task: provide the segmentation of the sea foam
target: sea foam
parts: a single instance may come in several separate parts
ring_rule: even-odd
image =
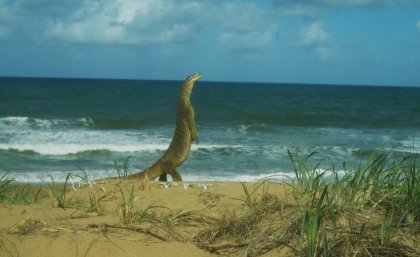
[[[74,119],[43,119],[28,117],[22,117],[18,116],[14,117],[4,117],[0,118],[0,128],[6,129],[8,128],[12,129],[44,128],[49,128],[58,127],[60,128],[68,126],[73,126],[90,127],[94,126],[94,122],[91,118],[85,117]]]
[[[63,155],[76,154],[91,151],[125,152],[129,153],[138,152],[147,152],[164,151],[168,148],[169,144],[142,144],[136,143],[120,145],[118,144],[56,144],[52,143],[24,144],[10,144],[0,144],[0,150],[7,150],[25,152],[25,151],[42,155]],[[211,145],[192,146],[192,151],[202,150],[213,151],[220,151],[220,149],[231,149],[235,148],[240,149],[241,145],[234,146],[209,144]]]

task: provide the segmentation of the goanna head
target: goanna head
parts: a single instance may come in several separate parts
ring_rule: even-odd
[[[201,73],[195,73],[187,77],[184,83],[183,90],[183,95],[186,96],[190,96],[193,88],[194,86],[195,81],[196,81],[201,78],[203,74]]]

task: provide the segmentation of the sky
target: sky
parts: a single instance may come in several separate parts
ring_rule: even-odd
[[[0,0],[0,76],[96,78],[181,80],[191,73],[204,72],[203,80],[218,81],[374,85],[420,86],[420,0],[214,0]]]

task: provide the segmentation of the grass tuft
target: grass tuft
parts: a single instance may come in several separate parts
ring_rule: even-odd
[[[121,186],[118,183],[117,187],[118,186],[121,196],[121,202],[118,208],[118,211],[120,219],[120,223],[125,225],[129,225],[133,223],[133,220],[135,215],[134,200],[135,202],[134,195],[134,185],[133,183],[131,189],[127,189],[127,197]]]
[[[243,193],[240,207],[210,216],[208,214],[212,207],[219,204],[221,196],[208,192],[203,192],[197,196],[207,206],[201,211],[192,211],[181,209],[172,210],[166,207],[153,204],[138,212],[134,204],[136,200],[134,184],[125,189],[118,183],[117,186],[121,195],[118,210],[120,221],[119,225],[108,224],[102,225],[109,229],[126,229],[152,236],[163,241],[173,240],[188,241],[213,254],[221,256],[242,256],[253,257],[264,255],[275,256],[322,257],[345,256],[365,257],[394,256],[407,257],[420,256],[419,242],[420,234],[420,173],[415,153],[397,162],[388,153],[375,152],[370,158],[351,169],[343,162],[343,170],[336,170],[335,165],[329,170],[322,170],[320,162],[316,160],[316,152],[304,157],[288,151],[295,177],[285,187],[289,195],[280,197],[269,190],[270,180],[266,179],[252,185],[241,182]],[[34,201],[39,197],[28,198],[33,191],[25,184],[10,190],[12,180],[3,175],[0,179],[0,200],[14,199],[24,203]],[[64,184],[57,184],[51,176],[51,183],[47,184],[48,193],[54,206],[64,208],[69,206],[72,195],[68,197],[67,183],[71,175],[68,174]],[[100,212],[100,201],[106,197],[91,188],[86,173],[84,178],[89,185],[88,194],[89,202],[86,212]],[[117,172],[123,175],[129,173],[128,164]],[[101,225],[91,225],[96,228]]]
[[[42,192],[42,187],[36,186],[34,186],[28,183],[22,185],[18,184],[9,189],[7,197],[5,200],[9,203],[16,204],[28,204],[37,203],[40,198],[41,198]]]
[[[52,182],[48,183],[47,182],[49,197],[50,195],[51,205],[54,207],[58,207],[64,209],[66,208],[66,198],[67,184],[71,176],[71,173],[68,173],[63,184],[56,183],[52,175],[50,173],[49,176]]]
[[[7,198],[8,186],[14,179],[7,176],[7,173],[6,173],[1,176],[0,177],[0,200],[5,200],[3,199]]]
[[[132,175],[132,172],[130,168],[129,167],[129,162],[131,158],[135,158],[133,156],[128,156],[124,162],[122,167],[119,166],[116,160],[114,160],[114,164],[117,172],[118,177],[122,177],[123,178],[129,176],[127,175]]]
[[[336,171],[334,167],[329,172],[320,170],[320,162],[311,162],[315,153],[303,158],[289,151],[292,166],[295,172],[295,179],[289,184],[295,203],[286,203],[276,196],[267,193],[264,186],[268,180],[258,182],[252,190],[242,183],[246,208],[243,212],[223,215],[192,239],[198,246],[214,254],[223,255],[258,256],[271,251],[275,251],[275,255],[311,257],[348,256],[402,256],[406,257],[420,256],[417,239],[420,235],[420,221],[419,190],[420,172],[414,155],[397,163],[386,154],[374,153],[367,162],[361,164],[351,171],[346,170],[346,164],[343,171]],[[417,242],[417,245],[409,242]]]

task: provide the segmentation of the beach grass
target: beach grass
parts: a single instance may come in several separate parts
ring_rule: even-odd
[[[49,174],[50,179],[51,181],[47,183],[46,183],[52,206],[61,208],[65,209],[66,207],[66,198],[67,184],[71,176],[71,173],[68,173],[63,184],[55,182],[53,176]]]
[[[275,196],[264,193],[257,199],[254,192],[268,181],[256,183],[251,190],[243,182],[244,202],[249,210],[240,215],[222,216],[214,227],[203,232],[196,237],[196,242],[200,247],[221,255],[237,253],[246,256],[257,256],[272,251],[287,248],[290,256],[420,256],[419,249],[411,246],[404,238],[420,238],[420,209],[418,203],[420,196],[420,173],[415,155],[405,158],[399,164],[392,161],[387,155],[375,153],[366,163],[360,164],[355,170],[340,172],[334,170],[321,172],[319,163],[310,161],[314,154],[301,158],[295,153],[288,152],[295,172],[295,178],[287,184],[292,188],[292,194],[296,204],[285,209],[283,200]]]
[[[21,204],[23,205],[28,204],[37,203],[38,201],[42,196],[42,189],[41,187],[37,187],[29,183],[24,183],[26,184],[21,184],[13,186],[8,189],[8,192],[4,200],[6,202],[16,204]]]
[[[123,163],[122,167],[119,165],[118,164],[116,160],[114,160],[114,165],[117,172],[117,176],[123,178],[129,175],[132,175],[132,172],[130,168],[129,162],[131,158],[135,158],[132,156],[128,156]]]
[[[55,183],[51,176],[51,181],[35,189],[28,185],[13,185],[13,179],[6,176],[0,178],[0,200],[5,203],[18,204],[38,203],[44,197],[49,200],[53,208],[81,210],[88,213],[100,213],[103,205],[109,204],[108,195],[118,200],[112,210],[104,211],[101,223],[90,222],[88,229],[101,229],[101,233],[108,233],[125,230],[150,236],[162,242],[174,241],[190,243],[212,255],[223,256],[298,256],[302,257],[357,256],[400,256],[409,257],[420,256],[420,174],[417,157],[413,154],[397,161],[386,153],[376,152],[365,162],[361,162],[351,169],[344,163],[342,169],[337,170],[333,164],[331,170],[322,170],[315,152],[305,157],[290,151],[288,153],[295,176],[281,184],[268,178],[255,183],[240,183],[239,197],[230,197],[228,205],[239,201],[240,207],[230,208],[222,203],[226,196],[211,190],[196,188],[181,191],[185,196],[189,192],[195,192],[198,209],[190,209],[161,200],[148,200],[146,196],[152,197],[151,193],[159,184],[146,185],[127,180],[123,180],[110,186],[115,188],[101,190],[98,185],[90,183],[86,173],[81,178],[87,186],[70,194],[68,182],[71,176],[67,176],[64,184]],[[119,218],[117,223],[110,223],[105,217],[114,215]],[[128,160],[126,166],[117,172],[123,175],[129,174]],[[160,192],[168,197],[169,191],[162,187]],[[283,188],[283,193],[279,194],[279,187]]]
[[[13,179],[8,177],[7,173],[5,174],[3,174],[0,178],[0,200],[4,200],[7,196],[7,187],[13,180]]]
[[[134,200],[135,202],[134,195],[134,183],[133,185],[132,183],[131,188],[126,188],[127,194],[125,193],[123,188],[119,185],[118,186],[121,196],[121,202],[119,206],[118,211],[120,219],[120,222],[125,225],[128,225],[133,223],[133,219],[136,213],[134,206]]]

